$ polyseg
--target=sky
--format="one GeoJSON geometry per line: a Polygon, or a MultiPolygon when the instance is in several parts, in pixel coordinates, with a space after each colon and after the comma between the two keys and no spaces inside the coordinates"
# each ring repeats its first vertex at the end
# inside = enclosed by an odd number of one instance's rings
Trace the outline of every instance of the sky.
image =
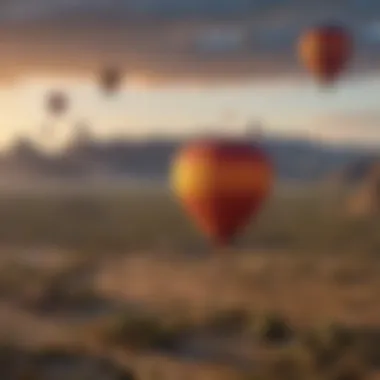
{"type": "Polygon", "coordinates": [[[380,21],[380,3],[375,0],[202,0],[0,0],[0,146],[5,146],[21,135],[27,135],[43,144],[57,147],[68,139],[79,123],[87,123],[96,135],[104,138],[124,134],[138,139],[153,135],[210,132],[245,134],[249,124],[260,125],[265,133],[291,134],[335,142],[380,143],[380,21]],[[351,30],[355,39],[355,56],[342,79],[332,91],[322,91],[297,61],[295,46],[297,38],[307,27],[330,20],[337,20],[351,30]],[[100,91],[97,83],[99,69],[108,65],[118,65],[125,75],[122,89],[116,97],[107,99],[100,91]],[[54,88],[64,91],[70,99],[69,112],[61,120],[51,121],[44,106],[45,95],[54,88]],[[46,124],[55,132],[48,137],[41,132],[46,124]]]}

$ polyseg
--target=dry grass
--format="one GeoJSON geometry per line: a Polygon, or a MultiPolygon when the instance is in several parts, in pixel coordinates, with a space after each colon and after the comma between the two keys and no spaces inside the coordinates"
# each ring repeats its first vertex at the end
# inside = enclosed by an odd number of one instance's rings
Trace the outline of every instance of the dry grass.
{"type": "Polygon", "coordinates": [[[265,311],[276,311],[288,316],[299,324],[333,320],[349,323],[360,321],[379,323],[380,306],[376,301],[380,284],[380,260],[372,256],[342,256],[320,255],[303,257],[296,254],[285,252],[272,253],[268,252],[242,252],[236,251],[225,257],[206,257],[195,259],[176,255],[156,256],[152,254],[144,253],[117,258],[104,264],[97,278],[97,290],[108,297],[122,298],[130,301],[141,302],[157,307],[171,307],[176,310],[187,305],[194,315],[207,309],[220,309],[242,307],[258,312],[265,311]]]}
{"type": "Polygon", "coordinates": [[[276,196],[257,221],[245,231],[236,247],[217,254],[211,251],[174,202],[166,194],[126,194],[51,195],[0,198],[0,211],[5,222],[0,225],[0,243],[3,247],[0,256],[0,341],[6,343],[0,353],[0,376],[11,379],[59,379],[64,367],[68,372],[64,379],[95,378],[156,380],[160,379],[219,380],[308,380],[316,379],[346,380],[375,379],[380,369],[380,304],[378,300],[380,285],[380,239],[377,220],[345,220],[334,198],[311,193],[295,196],[276,196]],[[10,369],[10,361],[25,363],[10,369]]]}
{"type": "MultiPolygon", "coordinates": [[[[0,243],[3,245],[23,247],[49,247],[87,252],[96,252],[102,254],[106,251],[158,250],[165,251],[199,251],[208,250],[208,245],[182,211],[181,207],[171,195],[161,191],[139,192],[126,190],[101,194],[93,193],[55,193],[0,195],[0,212],[4,221],[0,226],[0,243]]],[[[241,235],[238,243],[240,247],[256,247],[307,252],[361,252],[378,253],[380,246],[380,235],[377,234],[378,220],[347,220],[345,212],[339,212],[339,197],[335,194],[313,192],[309,189],[303,192],[275,195],[267,204],[258,218],[241,235]]]]}

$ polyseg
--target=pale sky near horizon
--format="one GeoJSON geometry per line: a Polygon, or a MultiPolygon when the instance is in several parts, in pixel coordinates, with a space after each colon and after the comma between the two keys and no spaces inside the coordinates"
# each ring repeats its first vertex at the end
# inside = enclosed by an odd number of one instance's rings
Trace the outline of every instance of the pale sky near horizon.
{"type": "Polygon", "coordinates": [[[89,123],[95,134],[101,137],[111,137],[117,135],[140,137],[161,134],[172,134],[179,135],[183,133],[201,132],[208,128],[215,131],[222,127],[221,133],[244,133],[248,122],[260,122],[265,132],[286,134],[307,135],[332,141],[365,142],[380,143],[380,111],[378,107],[380,100],[380,78],[360,76],[352,79],[346,77],[330,92],[322,91],[310,78],[306,76],[301,79],[285,79],[271,82],[256,80],[226,84],[195,86],[181,83],[156,87],[135,81],[125,86],[116,97],[108,99],[101,94],[95,83],[77,78],[23,78],[0,89],[0,103],[3,111],[0,115],[0,146],[7,145],[14,137],[20,134],[41,140],[41,126],[49,122],[44,105],[44,96],[49,89],[60,89],[66,92],[70,99],[70,110],[61,120],[51,124],[55,131],[52,139],[44,142],[55,146],[65,141],[75,128],[75,124],[82,121],[89,123]]]}

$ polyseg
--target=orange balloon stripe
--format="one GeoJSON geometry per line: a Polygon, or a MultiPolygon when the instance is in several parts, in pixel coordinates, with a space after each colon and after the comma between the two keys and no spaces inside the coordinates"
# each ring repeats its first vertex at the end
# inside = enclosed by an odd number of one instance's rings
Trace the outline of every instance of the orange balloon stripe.
{"type": "Polygon", "coordinates": [[[251,192],[257,194],[263,193],[267,192],[272,182],[272,173],[267,164],[257,162],[233,163],[218,165],[214,163],[189,160],[180,160],[173,170],[173,186],[176,192],[181,196],[196,195],[207,195],[211,193],[221,194],[228,193],[241,193],[246,194],[251,192]]]}
{"type": "Polygon", "coordinates": [[[316,39],[313,35],[308,35],[301,39],[299,47],[300,53],[300,57],[309,69],[314,70],[318,69],[320,65],[320,60],[316,59],[319,54],[319,47],[320,41],[316,39]]]}

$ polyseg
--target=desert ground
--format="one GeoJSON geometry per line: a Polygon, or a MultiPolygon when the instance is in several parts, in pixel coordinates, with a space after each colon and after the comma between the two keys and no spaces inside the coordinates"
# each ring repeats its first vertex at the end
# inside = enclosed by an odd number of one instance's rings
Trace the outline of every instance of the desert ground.
{"type": "Polygon", "coordinates": [[[354,380],[380,378],[380,222],[376,217],[348,218],[343,205],[341,192],[316,188],[278,190],[269,200],[261,212],[243,232],[234,246],[221,251],[212,248],[187,218],[180,206],[168,191],[155,189],[64,190],[58,186],[54,189],[19,192],[9,191],[0,195],[0,344],[0,379],[49,379],[224,380],[309,380],[313,379],[354,380]]]}

